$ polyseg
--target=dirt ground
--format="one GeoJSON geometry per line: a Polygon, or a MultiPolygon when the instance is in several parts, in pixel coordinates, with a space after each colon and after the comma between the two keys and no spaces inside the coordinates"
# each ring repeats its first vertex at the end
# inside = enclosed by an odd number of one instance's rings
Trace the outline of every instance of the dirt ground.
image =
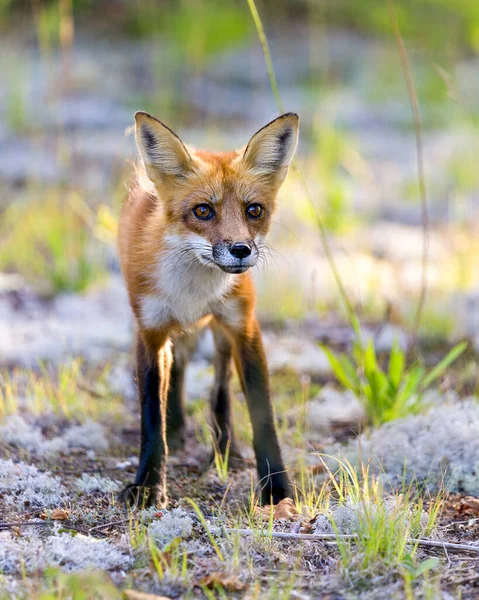
{"type": "MultiPolygon", "coordinates": [[[[41,368],[14,364],[12,358],[2,371],[2,424],[0,428],[0,547],[1,589],[4,598],[61,597],[77,585],[86,586],[88,597],[119,597],[130,590],[174,598],[205,597],[272,598],[380,598],[386,597],[475,598],[479,593],[479,553],[411,544],[414,576],[405,579],[406,566],[391,563],[390,557],[378,554],[374,561],[361,565],[361,547],[357,548],[358,563],[345,567],[335,535],[354,534],[362,502],[383,502],[376,497],[357,499],[351,489],[342,509],[345,513],[339,521],[341,501],[323,457],[353,448],[365,419],[358,401],[336,387],[314,337],[287,328],[264,331],[270,360],[273,395],[284,454],[296,491],[295,500],[274,511],[263,510],[252,500],[256,477],[251,446],[251,432],[244,400],[235,381],[235,422],[245,461],[233,468],[213,460],[207,403],[212,370],[208,362],[211,351],[207,337],[202,340],[188,373],[188,432],[185,449],[170,455],[168,469],[169,506],[129,512],[115,499],[119,489],[134,478],[139,442],[139,422],[130,345],[120,348],[121,328],[115,329],[119,339],[99,357],[87,327],[76,342],[84,357],[65,356],[61,338],[57,339],[57,355],[41,368]],[[274,532],[312,535],[330,534],[329,539],[313,540],[274,538],[274,532]],[[423,563],[433,565],[423,575],[418,570],[423,563]],[[311,347],[320,353],[311,361],[311,347]],[[341,529],[331,529],[331,517],[341,529]]],[[[443,448],[442,467],[447,459],[456,471],[463,463],[474,464],[474,441],[457,428],[470,424],[475,432],[477,409],[466,400],[467,385],[462,395],[448,396],[447,389],[435,391],[437,406],[431,410],[431,423],[448,420],[441,411],[453,410],[459,420],[451,425],[464,442],[460,452],[448,442],[452,432],[432,427],[433,436],[420,438],[413,427],[420,415],[389,426],[385,436],[389,441],[409,427],[413,433],[409,454],[397,444],[398,460],[408,458],[409,475],[415,467],[413,456],[433,445],[443,448]]],[[[412,508],[420,497],[426,500],[421,510],[425,515],[438,496],[443,502],[434,529],[423,536],[428,540],[477,546],[479,500],[473,497],[475,476],[462,478],[463,493],[444,492],[444,488],[426,492],[417,482],[408,489],[406,501],[412,508]]],[[[88,296],[76,301],[76,313],[81,315],[81,307],[107,306],[108,302],[92,302],[88,296]]],[[[322,332],[323,339],[341,339],[340,325],[322,332]]],[[[384,459],[383,476],[396,474],[398,464],[384,459]]],[[[398,497],[389,484],[395,480],[390,477],[383,491],[384,499],[398,497]]],[[[379,436],[371,453],[381,454],[383,440],[379,436]]],[[[431,461],[431,477],[439,472],[431,461]]],[[[19,325],[9,320],[10,332],[19,325]]]]}

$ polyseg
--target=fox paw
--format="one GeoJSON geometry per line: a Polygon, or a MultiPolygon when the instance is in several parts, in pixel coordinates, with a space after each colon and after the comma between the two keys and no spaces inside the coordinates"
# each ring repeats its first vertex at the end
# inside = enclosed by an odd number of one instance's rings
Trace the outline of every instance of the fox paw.
{"type": "Polygon", "coordinates": [[[133,483],[126,486],[121,490],[118,496],[119,502],[129,507],[134,507],[142,509],[152,506],[163,507],[167,504],[166,495],[158,486],[149,487],[133,483]]]}
{"type": "Polygon", "coordinates": [[[277,474],[272,474],[268,479],[266,483],[262,485],[260,490],[261,504],[263,505],[272,504],[277,505],[282,499],[293,497],[291,485],[287,477],[282,472],[277,474]]]}

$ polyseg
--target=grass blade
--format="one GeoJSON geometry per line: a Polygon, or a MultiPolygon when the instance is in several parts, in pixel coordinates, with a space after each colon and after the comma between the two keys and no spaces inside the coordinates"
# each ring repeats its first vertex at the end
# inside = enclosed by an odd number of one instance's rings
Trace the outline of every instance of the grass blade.
{"type": "Polygon", "coordinates": [[[466,350],[468,344],[467,342],[463,342],[453,347],[448,353],[431,371],[422,381],[421,386],[424,389],[439,377],[446,369],[449,366],[466,350]]]}

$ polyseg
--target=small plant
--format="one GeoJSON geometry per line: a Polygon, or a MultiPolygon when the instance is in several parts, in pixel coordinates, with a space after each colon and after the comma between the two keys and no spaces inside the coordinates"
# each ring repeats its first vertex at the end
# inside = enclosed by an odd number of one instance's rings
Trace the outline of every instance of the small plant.
{"type": "Polygon", "coordinates": [[[54,568],[50,568],[45,571],[43,583],[36,589],[30,585],[29,596],[32,600],[85,600],[90,598],[94,598],[100,600],[116,600],[120,598],[120,593],[116,588],[107,575],[101,572],[95,572],[89,573],[87,578],[84,574],[68,573],[63,573],[60,569],[54,568]]]}
{"type": "Polygon", "coordinates": [[[343,569],[349,580],[359,584],[365,584],[374,576],[396,573],[405,573],[410,582],[437,566],[435,561],[418,562],[416,558],[418,539],[431,533],[435,525],[442,503],[441,495],[430,503],[428,512],[425,511],[422,499],[414,501],[411,486],[388,497],[379,480],[370,476],[369,467],[362,464],[359,472],[346,460],[342,460],[334,474],[324,462],[337,502],[337,507],[330,511],[330,522],[336,536],[343,569]]]}
{"type": "Polygon", "coordinates": [[[55,369],[40,365],[39,372],[26,369],[19,369],[10,373],[6,370],[0,372],[0,422],[9,415],[16,414],[19,409],[25,410],[32,415],[51,414],[62,415],[70,419],[77,419],[82,422],[87,418],[97,420],[107,412],[109,419],[121,419],[123,414],[121,398],[117,397],[110,391],[108,383],[109,366],[99,369],[85,369],[82,359],[76,358],[68,362],[59,365],[55,369]],[[99,398],[106,399],[108,403],[98,402],[99,398]],[[95,380],[95,385],[90,384],[91,380],[95,380]]]}
{"type": "Polygon", "coordinates": [[[352,391],[363,404],[369,421],[376,426],[389,421],[420,412],[424,405],[424,391],[443,374],[446,369],[464,352],[467,347],[466,341],[454,346],[438,364],[428,372],[422,365],[416,364],[406,370],[405,365],[405,353],[395,342],[392,347],[387,370],[383,370],[378,363],[373,340],[369,340],[365,350],[358,341],[353,344],[352,361],[345,354],[336,354],[327,348],[322,346],[328,358],[334,374],[340,383],[347,389],[352,391]]]}
{"type": "Polygon", "coordinates": [[[41,365],[39,371],[28,369],[18,369],[10,373],[6,370],[0,372],[0,425],[8,417],[21,411],[28,415],[54,415],[74,420],[82,424],[89,421],[99,422],[107,417],[109,422],[120,422],[124,417],[124,409],[121,397],[111,392],[108,381],[110,366],[85,368],[81,359],[74,359],[55,368],[41,365]],[[96,384],[91,384],[92,379],[96,384]]]}
{"type": "Polygon", "coordinates": [[[181,547],[181,538],[175,538],[164,550],[160,550],[150,537],[148,543],[150,554],[156,573],[161,582],[166,577],[170,580],[186,579],[188,571],[187,551],[181,547]]]}
{"type": "Polygon", "coordinates": [[[320,486],[315,475],[307,465],[303,456],[296,468],[297,475],[296,478],[297,483],[294,489],[294,500],[296,509],[299,514],[307,514],[313,516],[328,510],[330,502],[330,487],[327,480],[323,481],[320,486]]]}
{"type": "Polygon", "coordinates": [[[197,504],[190,498],[186,498],[186,501],[192,506],[208,536],[210,542],[215,550],[216,554],[220,561],[224,561],[224,557],[219,547],[208,526],[208,524],[201,510],[197,504]]]}
{"type": "Polygon", "coordinates": [[[230,439],[228,439],[225,451],[223,455],[217,441],[214,431],[212,437],[213,441],[214,463],[217,475],[219,480],[221,484],[226,484],[228,480],[229,461],[230,451],[230,439]]]}

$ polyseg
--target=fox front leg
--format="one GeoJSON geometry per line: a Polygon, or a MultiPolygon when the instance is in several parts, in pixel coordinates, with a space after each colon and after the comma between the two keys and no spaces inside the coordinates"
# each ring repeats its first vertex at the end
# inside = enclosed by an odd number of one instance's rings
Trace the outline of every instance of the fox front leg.
{"type": "Polygon", "coordinates": [[[267,364],[262,342],[260,328],[256,319],[252,318],[243,331],[233,331],[236,364],[244,394],[246,398],[253,429],[253,444],[256,458],[259,481],[258,486],[260,491],[263,504],[277,503],[286,497],[290,497],[292,492],[282,458],[274,420],[274,414],[270,396],[267,364]]]}
{"type": "Polygon", "coordinates": [[[137,347],[137,373],[141,412],[141,441],[139,465],[134,483],[127,486],[120,494],[120,499],[128,505],[145,506],[155,505],[162,506],[166,504],[166,463],[168,451],[166,440],[166,413],[167,397],[172,358],[169,342],[165,341],[160,345],[155,344],[149,345],[139,333],[137,347]]]}

